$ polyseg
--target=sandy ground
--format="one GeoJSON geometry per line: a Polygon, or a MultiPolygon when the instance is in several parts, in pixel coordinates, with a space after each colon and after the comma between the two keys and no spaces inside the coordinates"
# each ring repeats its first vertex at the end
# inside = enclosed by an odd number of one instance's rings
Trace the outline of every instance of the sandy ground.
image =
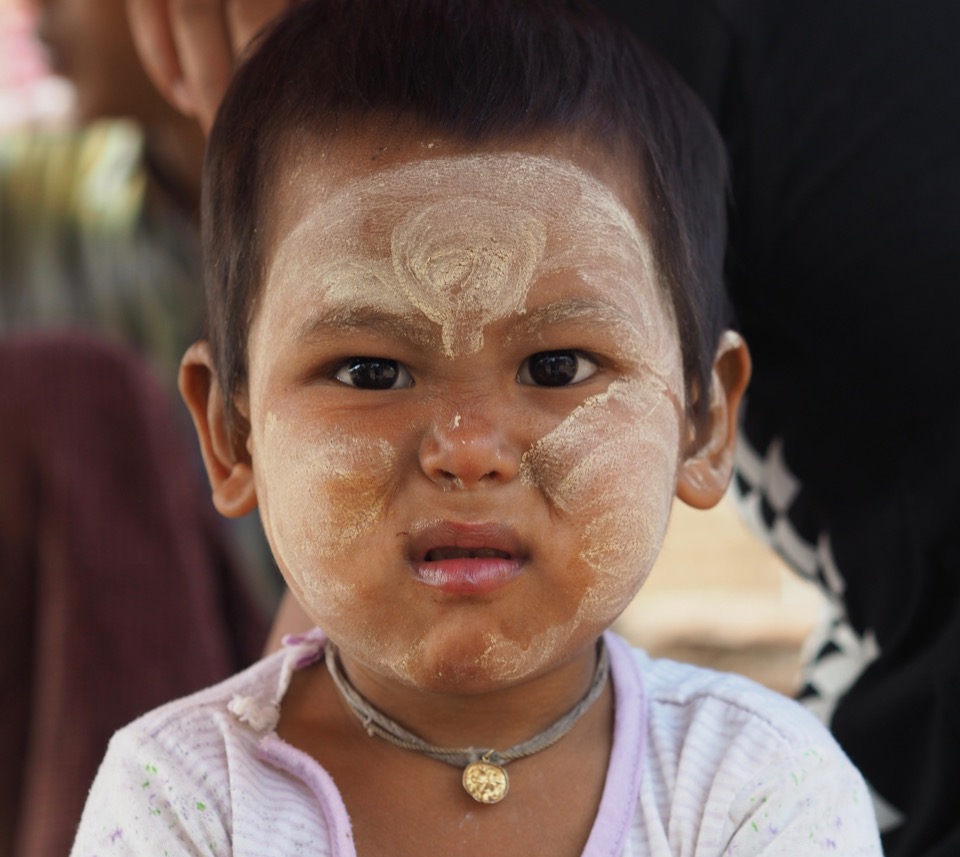
{"type": "Polygon", "coordinates": [[[816,589],[790,572],[772,551],[747,530],[729,501],[706,513],[675,503],[665,547],[646,584],[615,625],[617,631],[652,654],[744,674],[784,693],[791,694],[796,686],[801,646],[821,614],[824,602],[816,589]]]}

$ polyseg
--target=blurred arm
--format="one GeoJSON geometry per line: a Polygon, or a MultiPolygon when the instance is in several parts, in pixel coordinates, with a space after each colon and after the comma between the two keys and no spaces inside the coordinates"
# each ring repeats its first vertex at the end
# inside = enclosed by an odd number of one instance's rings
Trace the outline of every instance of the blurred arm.
{"type": "Polygon", "coordinates": [[[128,17],[136,44],[147,73],[163,95],[182,112],[196,116],[205,132],[209,131],[218,105],[228,83],[236,60],[250,41],[263,26],[292,4],[295,0],[127,0],[128,17]]]}

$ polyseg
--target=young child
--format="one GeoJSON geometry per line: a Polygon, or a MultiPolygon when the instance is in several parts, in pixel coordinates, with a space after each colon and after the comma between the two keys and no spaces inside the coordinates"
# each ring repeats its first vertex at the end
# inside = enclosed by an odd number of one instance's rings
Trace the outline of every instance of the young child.
{"type": "Polygon", "coordinates": [[[299,5],[270,32],[239,70],[218,115],[208,151],[205,196],[209,337],[184,356],[180,385],[195,420],[218,509],[229,516],[259,509],[270,544],[292,591],[319,628],[229,682],[152,712],[116,735],[93,788],[72,854],[587,855],[879,855],[868,792],[828,734],[796,705],[742,679],[648,658],[606,630],[638,590],[659,553],[673,496],[704,509],[720,500],[729,478],[737,408],[749,375],[748,351],[728,324],[722,286],[724,165],[721,146],[703,110],[668,68],[584,4],[554,0],[320,0],[299,5]]]}

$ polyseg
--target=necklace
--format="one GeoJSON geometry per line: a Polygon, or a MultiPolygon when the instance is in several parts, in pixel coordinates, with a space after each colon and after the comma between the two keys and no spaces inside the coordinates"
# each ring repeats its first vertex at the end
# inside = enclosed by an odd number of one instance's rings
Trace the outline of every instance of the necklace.
{"type": "Polygon", "coordinates": [[[602,636],[598,642],[597,663],[590,687],[578,704],[545,730],[532,738],[502,752],[492,749],[449,749],[432,745],[405,729],[369,703],[350,683],[343,671],[336,646],[328,640],[325,652],[325,662],[335,685],[348,705],[360,720],[369,736],[377,736],[402,748],[415,751],[463,770],[462,785],[469,795],[480,803],[493,804],[503,800],[509,789],[509,780],[505,767],[509,762],[532,755],[551,746],[567,734],[598,698],[603,690],[609,671],[609,657],[602,636]]]}

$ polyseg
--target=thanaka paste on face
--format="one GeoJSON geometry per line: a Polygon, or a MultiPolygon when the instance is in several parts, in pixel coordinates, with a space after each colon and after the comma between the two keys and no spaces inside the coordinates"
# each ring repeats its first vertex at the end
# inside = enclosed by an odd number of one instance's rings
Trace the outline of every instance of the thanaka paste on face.
{"type": "MultiPolygon", "coordinates": [[[[301,291],[304,305],[322,295],[324,304],[348,311],[352,308],[370,308],[400,317],[422,315],[438,326],[444,353],[450,358],[480,350],[484,328],[501,319],[523,313],[530,282],[558,271],[576,271],[587,279],[596,265],[604,267],[604,286],[612,303],[618,303],[643,316],[648,312],[636,293],[639,282],[653,283],[656,276],[650,244],[628,211],[605,185],[567,160],[511,153],[428,159],[388,169],[371,178],[355,179],[321,202],[282,239],[267,268],[266,287],[279,280],[301,291]],[[570,193],[577,202],[569,211],[556,211],[553,204],[558,193],[570,193]],[[575,244],[549,237],[550,231],[576,235],[575,244]]],[[[645,332],[661,339],[662,333],[647,323],[645,332]]]]}
{"type": "MultiPolygon", "coordinates": [[[[545,665],[584,623],[609,624],[641,585],[662,541],[671,502],[678,455],[683,389],[680,353],[672,311],[656,281],[649,243],[630,213],[606,186],[568,161],[521,153],[421,160],[352,181],[319,202],[282,241],[267,271],[264,298],[251,333],[251,360],[276,348],[269,336],[296,336],[310,311],[375,311],[399,318],[427,318],[439,330],[434,342],[439,358],[458,359],[482,349],[484,329],[503,318],[523,316],[531,284],[555,275],[578,276],[630,319],[620,348],[638,370],[585,402],[526,452],[521,472],[523,483],[544,495],[567,525],[581,528],[578,562],[583,591],[577,605],[563,621],[520,639],[492,630],[477,661],[494,679],[524,676],[545,665]],[[575,204],[558,211],[556,201],[573,197],[575,204]],[[283,302],[270,299],[280,288],[289,294],[283,302]],[[650,485],[649,473],[657,473],[663,484],[650,485]]],[[[254,414],[253,446],[265,526],[281,565],[292,578],[308,612],[323,623],[348,607],[356,589],[346,563],[360,561],[366,538],[384,523],[387,499],[403,463],[385,440],[371,448],[342,431],[311,436],[285,431],[281,418],[261,414],[259,425],[254,414]],[[271,503],[287,511],[284,517],[269,513],[271,503]]],[[[358,627],[352,641],[355,656],[413,681],[417,643],[388,639],[374,627],[358,627]]],[[[256,406],[258,378],[251,371],[251,403],[256,406]]],[[[452,428],[469,418],[457,412],[452,428]]]]}
{"type": "Polygon", "coordinates": [[[576,611],[564,623],[520,644],[491,636],[484,657],[486,667],[503,679],[529,674],[544,665],[557,642],[571,638],[580,626],[606,625],[624,609],[649,574],[665,536],[674,488],[681,420],[676,403],[662,380],[652,377],[638,381],[614,381],[604,393],[590,397],[524,455],[519,479],[545,493],[562,523],[580,529],[579,560],[590,572],[576,611]],[[650,474],[659,474],[662,483],[651,485],[650,474]]]}
{"type": "Polygon", "coordinates": [[[479,351],[483,343],[483,330],[491,321],[524,313],[526,294],[544,250],[545,232],[543,222],[531,212],[487,199],[470,197],[436,202],[412,214],[397,224],[391,236],[391,251],[394,274],[410,303],[441,328],[443,350],[448,357],[479,351]]]}
{"type": "Polygon", "coordinates": [[[314,562],[344,562],[357,542],[379,522],[388,493],[388,480],[393,468],[395,450],[384,440],[373,441],[353,436],[345,430],[331,434],[326,431],[307,444],[302,434],[292,431],[275,412],[266,416],[263,439],[258,449],[270,450],[272,466],[280,465],[298,475],[298,480],[262,480],[258,490],[263,525],[281,566],[287,570],[300,593],[311,603],[324,603],[328,608],[343,603],[351,595],[352,587],[325,573],[314,562]],[[286,514],[273,517],[272,509],[286,510],[286,514]]]}

